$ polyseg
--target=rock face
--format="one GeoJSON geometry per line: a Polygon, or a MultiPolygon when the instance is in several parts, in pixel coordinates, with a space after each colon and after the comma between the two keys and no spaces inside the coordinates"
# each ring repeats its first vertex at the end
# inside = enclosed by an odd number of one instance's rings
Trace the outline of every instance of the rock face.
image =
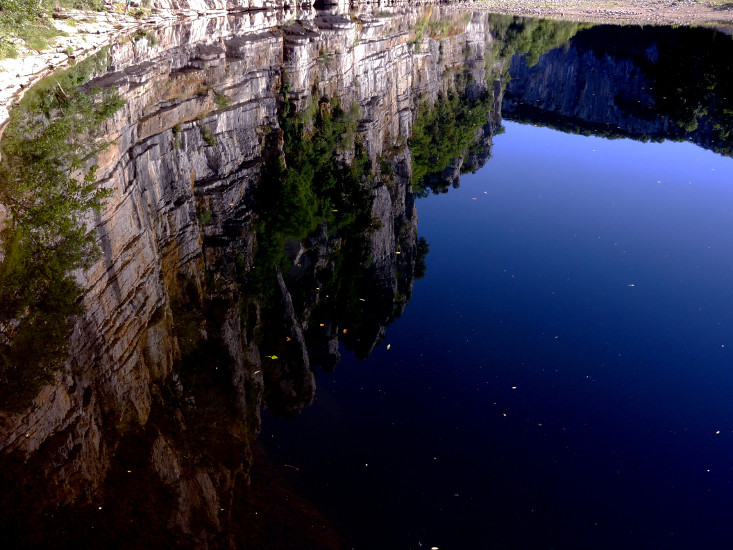
{"type": "MultiPolygon", "coordinates": [[[[488,15],[433,8],[417,11],[381,4],[380,12],[351,12],[335,4],[325,9],[265,10],[266,5],[207,2],[165,6],[204,11],[244,8],[243,13],[168,24],[111,46],[105,69],[84,86],[116,89],[126,105],[105,122],[104,132],[111,146],[97,157],[99,183],[113,192],[101,212],[86,219],[88,230],[97,234],[102,258],[76,277],[84,289],[84,314],[74,321],[67,362],[24,413],[0,415],[0,538],[6,547],[247,547],[249,540],[261,541],[270,524],[242,521],[251,505],[250,478],[263,405],[282,416],[295,416],[315,398],[314,367],[334,370],[344,349],[366,358],[381,341],[390,322],[406,308],[427,247],[418,239],[414,183],[437,192],[459,185],[461,174],[484,166],[502,115],[582,131],[655,139],[684,137],[718,150],[728,147],[719,130],[727,128],[725,103],[708,93],[728,94],[724,83],[701,89],[691,122],[658,89],[665,75],[682,78],[663,62],[671,41],[660,34],[639,50],[619,46],[634,41],[610,40],[606,50],[592,45],[581,32],[566,49],[551,50],[530,68],[516,55],[509,66],[488,15]],[[460,144],[441,142],[443,128],[449,128],[460,144]]],[[[713,59],[685,44],[697,66],[707,69],[730,61],[713,59]]],[[[517,21],[501,20],[500,27],[517,35],[523,30],[517,21]]],[[[693,70],[682,82],[707,81],[693,70]]]]}
{"type": "MultiPolygon", "coordinates": [[[[311,366],[334,367],[339,359],[339,342],[364,357],[380,342],[390,321],[404,310],[411,294],[417,256],[417,215],[411,190],[412,162],[407,145],[420,101],[431,103],[443,92],[501,94],[485,67],[492,41],[486,14],[445,14],[451,31],[417,34],[426,14],[395,10],[390,14],[356,16],[333,9],[290,21],[281,11],[264,11],[173,24],[112,47],[108,72],[98,75],[87,87],[114,87],[127,105],[107,121],[105,131],[112,145],[97,158],[99,181],[113,192],[100,214],[87,220],[89,229],[98,233],[102,258],[77,276],[85,289],[83,314],[76,322],[69,341],[70,358],[54,384],[44,388],[29,411],[0,417],[0,449],[3,467],[3,539],[12,546],[102,545],[126,532],[137,547],[241,547],[247,535],[234,519],[246,496],[252,456],[250,446],[259,431],[259,412],[263,403],[283,415],[294,415],[312,401],[316,386],[311,366]],[[283,130],[288,120],[302,121],[301,132],[317,132],[320,119],[341,111],[356,127],[355,133],[338,137],[334,158],[338,170],[361,162],[360,193],[369,200],[361,209],[370,227],[356,233],[346,221],[334,228],[323,223],[305,238],[286,241],[284,266],[265,254],[267,217],[261,210],[268,171],[288,161],[292,136],[283,130]],[[339,255],[358,259],[351,282],[370,299],[351,300],[335,291],[348,272],[339,255]]],[[[185,6],[197,10],[270,7],[267,2],[242,5],[212,0],[185,6]]],[[[487,121],[475,138],[485,151],[497,120],[487,121]]],[[[473,151],[455,162],[477,168],[489,155],[473,151]]]]}
{"type": "MultiPolygon", "coordinates": [[[[202,15],[214,12],[228,12],[300,8],[303,3],[293,2],[286,0],[152,0],[151,5],[153,9],[166,10],[174,10],[178,12],[192,11],[202,15]]],[[[410,7],[442,3],[438,0],[419,0],[415,1],[399,0],[381,0],[354,2],[347,0],[317,0],[311,4],[320,9],[334,9],[347,14],[354,3],[359,7],[376,8],[410,7]]],[[[457,3],[470,4],[472,0],[464,0],[457,3]]]]}

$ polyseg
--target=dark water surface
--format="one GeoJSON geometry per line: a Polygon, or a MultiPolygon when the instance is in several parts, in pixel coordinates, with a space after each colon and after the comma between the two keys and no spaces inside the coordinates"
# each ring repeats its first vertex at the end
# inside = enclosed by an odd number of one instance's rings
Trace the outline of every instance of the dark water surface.
{"type": "Polygon", "coordinates": [[[0,539],[3,548],[483,549],[729,549],[733,503],[733,39],[714,30],[595,26],[435,8],[430,10],[274,10],[177,23],[133,35],[33,89],[12,113],[0,145],[0,539]]]}
{"type": "Polygon", "coordinates": [[[485,548],[643,548],[726,547],[733,499],[733,377],[731,373],[733,258],[729,236],[733,230],[733,162],[687,143],[650,144],[568,135],[544,128],[506,122],[506,133],[494,139],[493,156],[478,173],[462,177],[460,188],[419,202],[420,232],[431,244],[426,277],[417,283],[409,306],[368,361],[356,361],[345,354],[337,373],[319,376],[316,402],[292,424],[268,417],[261,436],[288,461],[302,468],[291,476],[336,509],[369,549],[388,539],[396,547],[485,548]]]}

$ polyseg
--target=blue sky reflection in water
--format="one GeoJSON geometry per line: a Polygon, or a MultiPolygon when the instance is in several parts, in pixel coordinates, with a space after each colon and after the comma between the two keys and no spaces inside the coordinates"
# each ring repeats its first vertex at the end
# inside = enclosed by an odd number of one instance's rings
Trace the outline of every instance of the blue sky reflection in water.
{"type": "Polygon", "coordinates": [[[505,122],[506,132],[494,139],[493,156],[477,174],[463,176],[460,189],[418,201],[419,231],[431,244],[426,277],[417,282],[407,312],[387,329],[386,339],[365,362],[345,352],[335,374],[319,374],[316,403],[293,422],[267,416],[261,439],[276,457],[301,469],[288,475],[357,540],[356,548],[425,548],[727,548],[733,540],[729,528],[733,494],[733,161],[687,143],[645,143],[568,135],[544,128],[505,122]]]}

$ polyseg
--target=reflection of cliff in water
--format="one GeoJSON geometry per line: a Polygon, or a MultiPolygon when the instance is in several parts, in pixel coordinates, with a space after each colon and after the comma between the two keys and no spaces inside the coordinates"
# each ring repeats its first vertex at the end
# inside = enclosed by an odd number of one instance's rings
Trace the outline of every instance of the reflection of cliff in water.
{"type": "MultiPolygon", "coordinates": [[[[416,167],[425,178],[433,177],[408,148],[417,116],[422,122],[440,97],[462,104],[483,100],[482,117],[469,116],[459,130],[469,151],[456,150],[464,166],[478,167],[488,156],[491,108],[502,92],[494,82],[503,69],[503,59],[493,47],[486,14],[451,13],[440,19],[434,15],[412,12],[354,17],[321,12],[281,24],[282,14],[260,12],[239,18],[209,19],[168,27],[111,48],[107,72],[96,71],[87,87],[115,88],[126,104],[102,124],[112,145],[97,155],[99,181],[112,192],[104,207],[86,220],[99,236],[101,259],[79,274],[83,308],[69,336],[70,359],[41,390],[30,411],[2,415],[2,536],[10,546],[162,546],[221,547],[252,544],[279,520],[279,510],[268,510],[262,523],[252,515],[258,509],[248,496],[253,442],[259,431],[259,413],[262,403],[282,415],[294,415],[313,400],[315,385],[313,367],[335,368],[341,344],[363,358],[382,340],[387,325],[407,307],[414,279],[423,269],[427,244],[418,239],[412,182],[416,167]]],[[[277,536],[307,536],[294,528],[277,536]]],[[[317,540],[306,547],[327,547],[317,540]]]]}
{"type": "Polygon", "coordinates": [[[518,56],[512,59],[503,108],[504,115],[509,119],[547,125],[569,132],[615,137],[628,137],[645,140],[686,140],[728,156],[733,155],[733,144],[730,130],[733,126],[733,85],[729,78],[733,46],[729,36],[705,29],[653,27],[649,28],[599,26],[581,32],[571,39],[567,47],[555,49],[541,56],[535,65],[518,56]]]}
{"type": "MultiPolygon", "coordinates": [[[[102,67],[89,67],[90,82],[81,88],[115,88],[125,106],[113,99],[100,120],[108,148],[99,147],[97,178],[112,191],[104,207],[83,220],[98,240],[102,258],[88,266],[77,258],[76,285],[85,292],[79,303],[71,301],[70,356],[25,412],[0,415],[2,536],[11,545],[129,547],[339,547],[338,537],[326,527],[317,534],[297,527],[325,521],[277,483],[266,486],[252,472],[262,405],[284,416],[295,416],[315,398],[315,367],[334,370],[344,349],[363,359],[383,340],[387,326],[407,308],[414,280],[424,271],[428,244],[418,237],[415,197],[459,185],[460,175],[485,165],[502,115],[602,135],[686,139],[727,152],[727,83],[714,72],[725,61],[692,45],[709,37],[689,30],[678,47],[665,29],[621,41],[632,29],[577,32],[582,26],[435,9],[431,11],[349,15],[323,11],[302,13],[290,20],[280,12],[261,12],[169,26],[112,47],[102,67]],[[686,49],[690,70],[673,71],[669,61],[686,49]],[[516,55],[524,54],[537,65],[526,67],[516,55]],[[692,93],[666,93],[672,84],[692,93]]],[[[0,316],[0,361],[10,356],[5,338],[16,326],[0,316]]],[[[69,93],[65,83],[52,89],[67,111],[69,93]]]]}

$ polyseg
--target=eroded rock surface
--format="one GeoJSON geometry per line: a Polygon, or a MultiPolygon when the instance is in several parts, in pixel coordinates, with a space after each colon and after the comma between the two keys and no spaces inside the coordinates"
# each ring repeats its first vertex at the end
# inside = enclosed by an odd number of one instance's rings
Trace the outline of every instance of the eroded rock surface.
{"type": "MultiPolygon", "coordinates": [[[[493,42],[486,14],[448,15],[448,27],[418,34],[426,14],[412,11],[356,15],[333,9],[291,21],[275,10],[176,23],[110,49],[108,70],[86,86],[114,87],[127,104],[106,123],[105,132],[112,144],[98,159],[100,184],[114,190],[102,211],[86,221],[99,237],[102,258],[78,276],[84,288],[84,314],[76,321],[69,343],[71,356],[54,384],[44,387],[30,411],[1,417],[0,447],[4,468],[3,536],[10,544],[98,544],[127,532],[137,546],[246,547],[246,535],[236,521],[236,508],[246,495],[252,460],[251,446],[260,429],[259,411],[263,403],[284,415],[295,414],[314,399],[313,366],[336,367],[340,342],[364,357],[380,342],[390,321],[405,309],[411,294],[417,255],[417,218],[412,191],[412,160],[407,146],[420,101],[430,103],[442,94],[495,94],[493,71],[501,71],[502,61],[486,62],[493,42]],[[262,215],[258,212],[264,172],[285,158],[290,137],[282,129],[285,104],[294,106],[291,114],[340,112],[356,129],[352,135],[338,137],[337,167],[360,161],[366,168],[361,177],[371,227],[359,234],[322,225],[305,239],[288,241],[285,252],[290,267],[261,282],[257,268],[262,215]],[[369,296],[347,302],[326,293],[343,274],[339,253],[359,258],[357,290],[369,296]],[[348,310],[350,316],[330,314],[327,305],[348,310]]],[[[489,148],[493,119],[475,135],[480,147],[489,148]]],[[[473,153],[455,162],[475,168],[489,156],[473,153]]],[[[214,1],[201,4],[201,10],[219,9],[214,1]]],[[[315,118],[305,118],[304,132],[309,132],[315,118]]]]}

